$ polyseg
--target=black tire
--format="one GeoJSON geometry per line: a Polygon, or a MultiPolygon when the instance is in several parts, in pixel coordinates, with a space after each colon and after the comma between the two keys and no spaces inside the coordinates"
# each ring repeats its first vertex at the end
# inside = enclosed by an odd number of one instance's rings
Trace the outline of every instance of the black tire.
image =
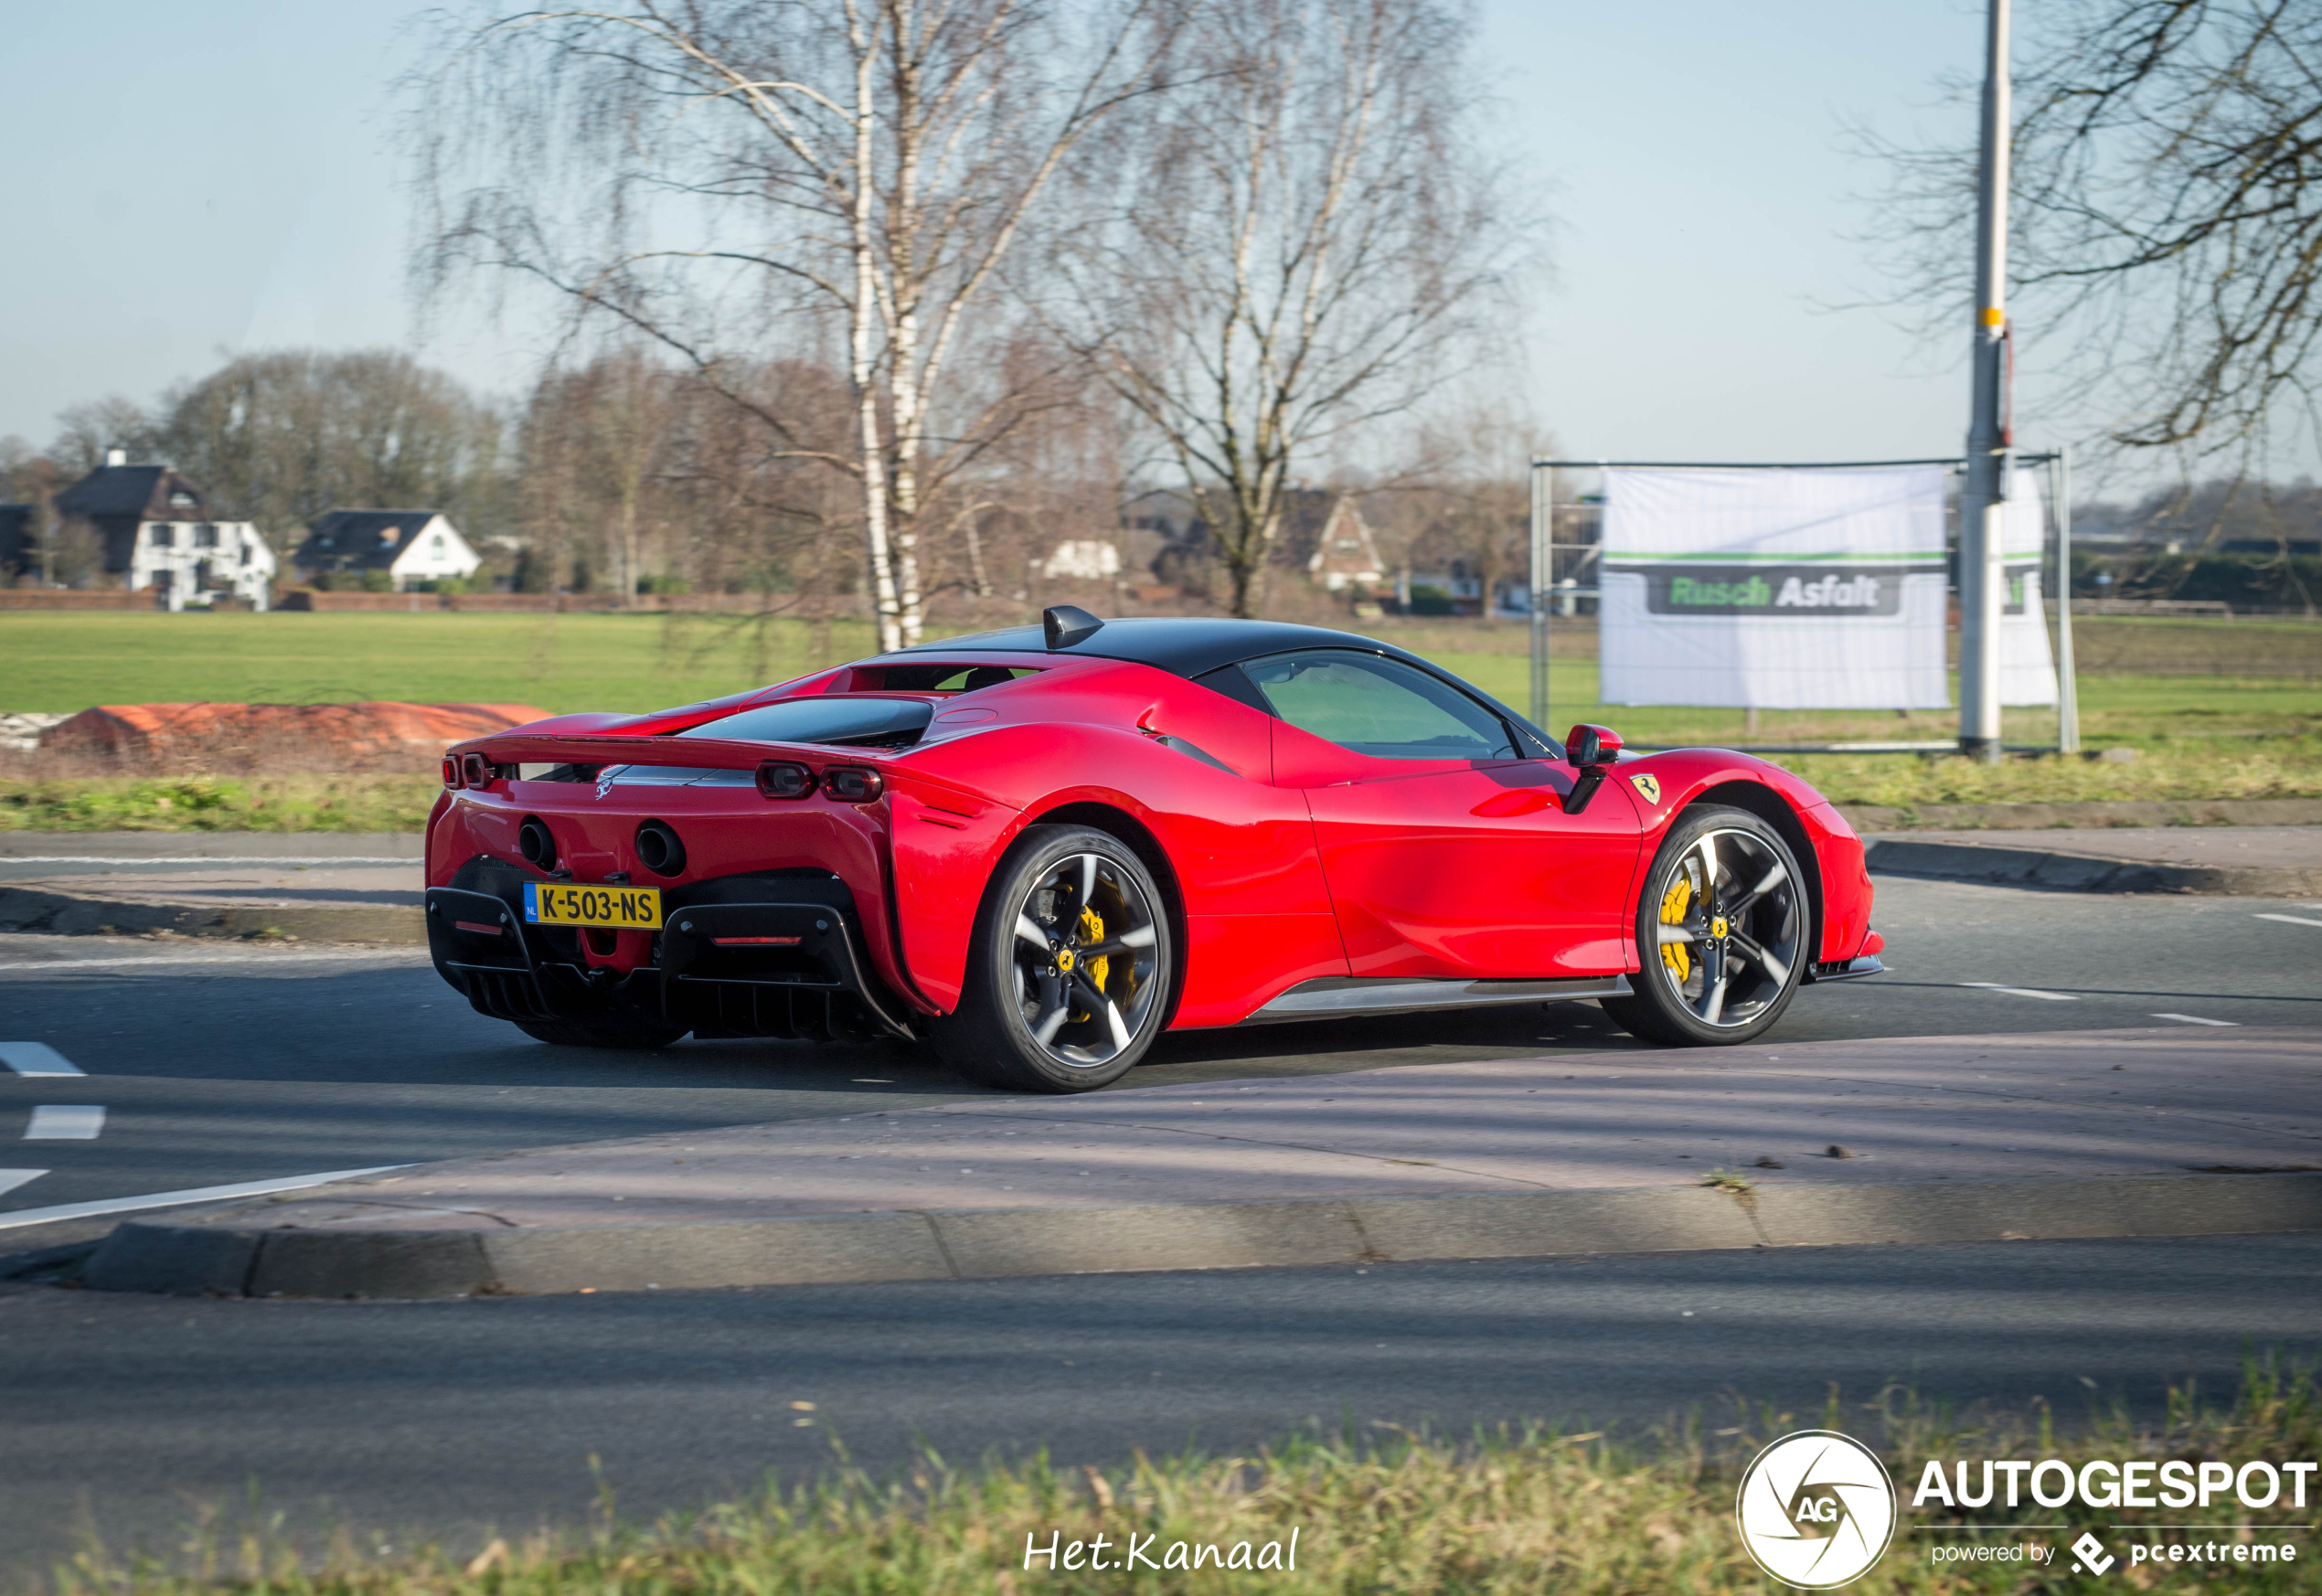
{"type": "Polygon", "coordinates": [[[1093,1090],[1116,1080],[1144,1056],[1162,1029],[1174,968],[1174,950],[1161,894],[1145,866],[1124,843],[1107,834],[1075,825],[1048,825],[1027,828],[996,871],[972,933],[966,979],[958,1010],[934,1027],[932,1040],[946,1062],[971,1080],[1008,1090],[1064,1093],[1093,1090]]]}
{"type": "Polygon", "coordinates": [[[1812,919],[1805,881],[1791,849],[1773,826],[1753,813],[1706,803],[1685,811],[1667,834],[1646,878],[1637,909],[1636,930],[1642,966],[1632,997],[1600,1000],[1602,1008],[1623,1028],[1642,1039],[1676,1046],[1728,1046],[1755,1039],[1778,1021],[1795,995],[1808,960],[1812,919]]]}
{"type": "Polygon", "coordinates": [[[516,1022],[519,1030],[535,1038],[551,1045],[650,1051],[666,1046],[687,1035],[687,1028],[629,1015],[611,1014],[584,1019],[516,1022]]]}

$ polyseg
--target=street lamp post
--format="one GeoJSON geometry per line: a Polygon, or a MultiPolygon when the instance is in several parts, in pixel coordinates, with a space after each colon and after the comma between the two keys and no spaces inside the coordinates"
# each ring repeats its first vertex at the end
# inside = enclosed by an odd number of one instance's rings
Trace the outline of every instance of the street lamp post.
{"type": "Polygon", "coordinates": [[[1970,757],[1996,763],[2003,755],[1997,649],[2004,591],[2003,501],[2008,490],[2009,418],[2006,415],[2008,324],[2005,311],[2010,115],[2008,69],[2010,0],[1989,0],[1986,80],[1982,105],[1971,416],[1960,517],[1958,580],[1961,604],[1960,751],[1970,757]]]}

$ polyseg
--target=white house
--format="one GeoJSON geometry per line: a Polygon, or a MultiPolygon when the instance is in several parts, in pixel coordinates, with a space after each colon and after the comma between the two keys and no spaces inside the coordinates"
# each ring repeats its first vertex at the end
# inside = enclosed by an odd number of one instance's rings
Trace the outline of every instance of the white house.
{"type": "Polygon", "coordinates": [[[245,522],[172,521],[154,520],[142,524],[133,561],[131,588],[156,590],[157,599],[174,612],[188,605],[206,606],[221,591],[229,591],[261,612],[267,609],[270,587],[279,567],[275,554],[252,524],[245,522]]]}
{"type": "Polygon", "coordinates": [[[1041,576],[1051,579],[1108,580],[1118,575],[1122,568],[1119,550],[1113,542],[1100,539],[1072,539],[1059,543],[1039,568],[1041,576]]]}
{"type": "Polygon", "coordinates": [[[106,462],[58,496],[55,508],[67,521],[85,524],[103,538],[105,571],[131,591],[152,591],[171,611],[208,604],[220,593],[232,593],[262,611],[278,565],[273,551],[250,523],[214,519],[200,487],[166,465],[128,465],[124,449],[108,449],[106,462]]]}
{"type": "Polygon", "coordinates": [[[385,571],[394,591],[408,591],[422,581],[468,579],[481,565],[481,557],[442,513],[427,510],[331,510],[316,519],[292,560],[304,580],[326,574],[385,571]]]}

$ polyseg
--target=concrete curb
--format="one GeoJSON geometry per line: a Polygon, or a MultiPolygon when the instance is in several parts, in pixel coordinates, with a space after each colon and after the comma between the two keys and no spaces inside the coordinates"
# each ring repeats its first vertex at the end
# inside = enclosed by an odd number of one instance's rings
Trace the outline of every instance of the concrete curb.
{"type": "Polygon", "coordinates": [[[249,1208],[123,1223],[94,1253],[83,1277],[90,1288],[181,1294],[400,1298],[884,1282],[1773,1247],[2273,1233],[2322,1229],[2322,1173],[2112,1176],[1872,1186],[1773,1186],[1741,1197],[1706,1187],[1462,1194],[1145,1207],[887,1212],[634,1227],[336,1231],[266,1228],[249,1208]]]}
{"type": "Polygon", "coordinates": [[[1927,842],[1891,836],[1868,840],[1867,865],[1872,873],[2087,892],[2184,894],[2283,898],[2322,897],[2322,870],[2287,867],[2214,866],[2130,860],[2015,846],[1927,842]]]}
{"type": "Polygon", "coordinates": [[[124,901],[91,895],[0,886],[0,931],[63,935],[130,934],[165,931],[186,937],[240,939],[272,936],[305,941],[407,945],[426,943],[424,910],[417,905],[365,905],[251,908],[124,901]]]}
{"type": "Polygon", "coordinates": [[[1859,833],[1906,830],[2004,830],[2089,827],[2257,826],[2322,825],[2322,799],[2104,801],[2046,803],[1942,803],[1892,806],[1844,803],[1837,806],[1859,833]]]}

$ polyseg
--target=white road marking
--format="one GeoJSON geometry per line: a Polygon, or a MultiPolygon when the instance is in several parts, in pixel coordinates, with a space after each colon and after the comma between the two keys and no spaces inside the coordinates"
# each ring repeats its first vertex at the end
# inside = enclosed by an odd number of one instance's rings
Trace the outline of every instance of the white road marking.
{"type": "Polygon", "coordinates": [[[80,1077],[84,1072],[66,1059],[51,1047],[43,1043],[27,1042],[0,1042],[0,1062],[20,1077],[80,1077]]]}
{"type": "Polygon", "coordinates": [[[5,1168],[0,1170],[0,1197],[7,1193],[48,1173],[45,1169],[5,1168]]]}
{"type": "Polygon", "coordinates": [[[2312,919],[2275,913],[2257,913],[2253,917],[2263,920],[2306,926],[2322,927],[2322,919],[2312,919]]]}
{"type": "Polygon", "coordinates": [[[0,1213],[0,1230],[77,1218],[95,1217],[154,1208],[272,1194],[346,1180],[410,1166],[400,1165],[344,1170],[275,1179],[203,1187],[0,1213]]]}
{"type": "Polygon", "coordinates": [[[2155,1013],[2152,1017],[2200,1026],[2224,1027],[2236,1027],[2240,1023],[2176,1013],[2155,1013]]]}
{"type": "Polygon", "coordinates": [[[424,862],[415,857],[349,856],[159,856],[141,858],[114,856],[26,856],[0,855],[0,867],[38,864],[75,864],[127,867],[154,864],[191,865],[337,867],[351,866],[419,866],[424,862]]]}
{"type": "Polygon", "coordinates": [[[2054,1001],[2078,1001],[2077,995],[2008,985],[1993,983],[1976,982],[1959,984],[1965,987],[1982,989],[2027,997],[2054,1001]]]}
{"type": "Polygon", "coordinates": [[[101,1105],[40,1105],[34,1108],[23,1139],[31,1140],[94,1140],[101,1134],[107,1111],[101,1105]]]}
{"type": "Polygon", "coordinates": [[[308,951],[208,955],[102,955],[92,958],[0,962],[0,972],[47,971],[165,965],[235,965],[329,962],[344,963],[379,960],[417,964],[426,957],[422,950],[413,949],[405,954],[392,949],[352,948],[343,951],[308,951]]]}

